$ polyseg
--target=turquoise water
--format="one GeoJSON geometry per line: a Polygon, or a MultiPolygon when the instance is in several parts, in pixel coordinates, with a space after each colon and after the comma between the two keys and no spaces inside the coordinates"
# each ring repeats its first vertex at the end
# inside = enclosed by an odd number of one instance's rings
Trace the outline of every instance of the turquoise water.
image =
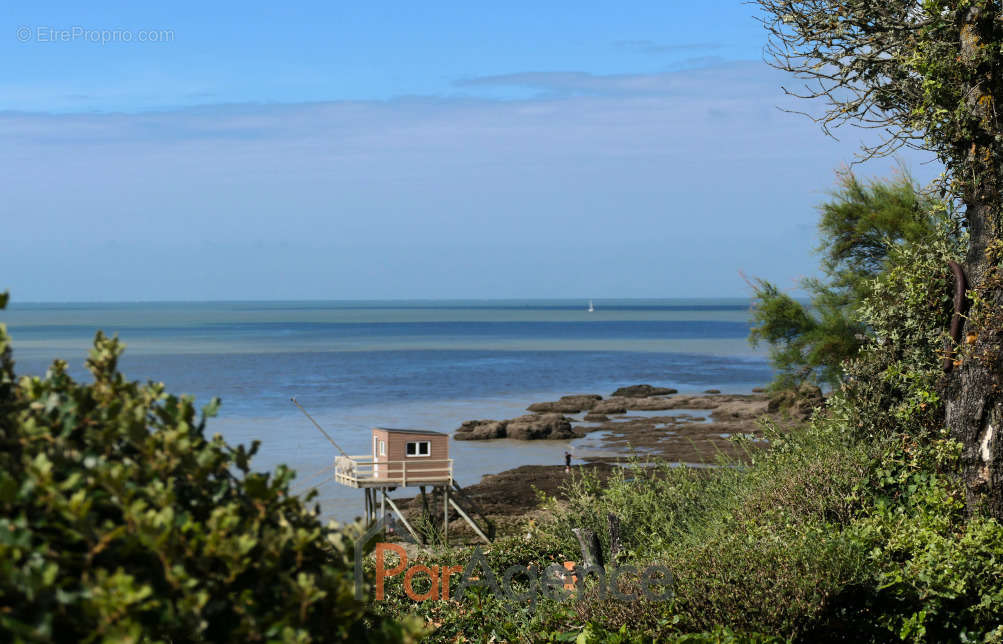
{"type": "MultiPolygon", "coordinates": [[[[712,387],[737,393],[767,382],[772,375],[763,355],[748,346],[749,313],[747,300],[697,300],[596,300],[597,312],[586,313],[587,301],[441,301],[14,304],[0,315],[12,334],[19,373],[42,373],[53,358],[67,358],[75,375],[87,379],[82,364],[96,329],[118,334],[128,347],[120,365],[129,378],[164,381],[171,391],[194,394],[201,401],[220,395],[224,406],[210,427],[233,442],[263,441],[256,465],[264,470],[284,461],[306,475],[329,466],[335,450],[288,401],[295,395],[349,453],[366,453],[371,426],[419,427],[448,432],[472,418],[507,418],[520,415],[529,403],[571,393],[609,394],[615,387],[643,382],[697,392],[712,387]]],[[[450,443],[459,483],[472,484],[484,474],[523,464],[559,464],[566,444],[506,442],[450,443]]],[[[328,484],[319,489],[325,515],[347,520],[360,511],[361,492],[328,484]]]]}

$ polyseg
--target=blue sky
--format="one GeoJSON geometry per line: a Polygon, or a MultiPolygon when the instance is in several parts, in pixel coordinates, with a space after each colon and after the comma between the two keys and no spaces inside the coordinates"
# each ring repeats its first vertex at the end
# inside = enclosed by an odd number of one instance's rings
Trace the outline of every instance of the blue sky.
{"type": "MultiPolygon", "coordinates": [[[[815,206],[833,184],[834,170],[852,160],[864,132],[847,129],[838,142],[824,137],[809,120],[776,109],[793,106],[780,89],[789,79],[760,62],[764,34],[749,5],[738,2],[662,2],[627,3],[411,3],[103,3],[102,9],[69,2],[8,7],[0,21],[0,211],[5,243],[0,258],[0,285],[21,301],[84,300],[543,297],[676,297],[748,295],[739,271],[770,278],[787,288],[814,269],[815,206]]],[[[919,155],[902,157],[922,181],[939,171],[919,155]]],[[[895,162],[883,159],[860,168],[862,174],[887,174],[895,162]]]]}

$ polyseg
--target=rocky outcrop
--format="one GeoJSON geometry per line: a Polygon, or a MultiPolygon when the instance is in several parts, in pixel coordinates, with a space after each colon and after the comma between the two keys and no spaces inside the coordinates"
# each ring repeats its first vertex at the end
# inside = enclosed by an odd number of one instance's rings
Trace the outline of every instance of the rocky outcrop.
{"type": "Polygon", "coordinates": [[[504,438],[506,435],[505,422],[490,420],[472,420],[464,422],[455,432],[454,437],[457,440],[484,440],[500,438],[504,438]]]}
{"type": "Polygon", "coordinates": [[[744,403],[748,401],[766,401],[762,395],[695,395],[681,394],[667,397],[630,398],[626,397],[612,397],[599,402],[592,408],[591,413],[596,413],[614,415],[626,413],[630,411],[653,411],[682,409],[705,410],[712,410],[729,403],[744,403]]]}
{"type": "Polygon", "coordinates": [[[626,413],[627,409],[623,398],[612,398],[599,402],[596,406],[592,408],[592,413],[609,415],[608,414],[616,415],[626,413]]]}
{"type": "Polygon", "coordinates": [[[506,426],[507,437],[520,440],[557,439],[566,439],[575,437],[570,420],[560,414],[531,414],[507,421],[506,426]]]}
{"type": "Polygon", "coordinates": [[[521,440],[566,439],[577,437],[569,419],[558,413],[546,413],[542,414],[530,414],[506,421],[484,420],[465,421],[454,433],[454,440],[487,440],[501,438],[509,438],[521,440]]]}
{"type": "MultiPolygon", "coordinates": [[[[573,428],[571,419],[562,414],[577,411],[584,405],[591,406],[583,419],[587,422],[616,423],[625,422],[647,422],[647,418],[610,419],[609,416],[621,416],[632,411],[690,410],[710,410],[712,420],[722,423],[748,423],[767,413],[773,413],[783,401],[778,398],[769,398],[760,394],[724,394],[704,395],[678,394],[670,396],[632,397],[616,396],[604,400],[595,395],[566,396],[548,405],[562,406],[570,412],[543,411],[508,420],[478,420],[466,422],[453,433],[456,440],[482,440],[509,438],[521,440],[571,439],[595,428],[573,428]]],[[[812,408],[821,404],[821,391],[815,389],[803,389],[795,405],[802,405],[809,415],[812,408]]],[[[543,403],[531,406],[531,409],[552,409],[537,407],[543,403]]],[[[677,414],[666,418],[680,418],[677,414]]]]}
{"type": "Polygon", "coordinates": [[[677,393],[676,389],[660,387],[656,387],[646,384],[639,384],[620,388],[613,392],[612,397],[644,398],[653,396],[668,395],[677,393]]]}
{"type": "Polygon", "coordinates": [[[805,419],[809,418],[816,407],[821,407],[826,403],[820,387],[805,383],[796,390],[791,389],[774,392],[769,395],[768,413],[786,413],[798,418],[805,419]]]}
{"type": "Polygon", "coordinates": [[[735,400],[723,402],[713,409],[710,415],[713,420],[718,421],[753,420],[767,413],[768,409],[768,401],[764,399],[751,401],[747,400],[735,400]]]}
{"type": "Polygon", "coordinates": [[[599,395],[591,394],[589,395],[575,395],[563,396],[560,400],[552,402],[540,402],[531,404],[526,410],[534,412],[575,413],[592,409],[603,398],[599,395]]]}
{"type": "Polygon", "coordinates": [[[622,414],[629,410],[644,410],[649,411],[682,408],[678,401],[689,399],[685,396],[680,398],[674,397],[666,398],[662,397],[646,398],[640,398],[618,397],[606,399],[595,406],[592,411],[597,413],[610,414],[622,414]]]}
{"type": "Polygon", "coordinates": [[[704,391],[705,394],[720,394],[722,390],[716,389],[709,389],[704,391]]]}

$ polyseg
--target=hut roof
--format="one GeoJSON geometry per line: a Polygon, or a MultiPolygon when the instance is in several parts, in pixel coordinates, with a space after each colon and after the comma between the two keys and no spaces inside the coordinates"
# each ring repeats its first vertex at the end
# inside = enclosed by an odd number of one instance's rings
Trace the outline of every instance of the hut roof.
{"type": "Polygon", "coordinates": [[[396,428],[376,427],[376,429],[393,433],[413,434],[430,435],[437,435],[446,436],[447,434],[438,431],[419,429],[404,429],[396,428]]]}

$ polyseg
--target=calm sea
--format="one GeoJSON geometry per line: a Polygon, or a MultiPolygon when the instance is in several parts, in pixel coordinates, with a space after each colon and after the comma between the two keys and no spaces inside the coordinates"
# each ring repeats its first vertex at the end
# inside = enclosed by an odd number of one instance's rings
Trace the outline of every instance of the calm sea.
{"type": "MultiPolygon", "coordinates": [[[[288,400],[294,395],[350,454],[367,453],[372,426],[415,427],[451,432],[466,419],[517,417],[529,403],[572,393],[608,394],[621,385],[648,383],[693,392],[711,388],[744,393],[772,378],[765,356],[748,347],[749,305],[748,300],[703,299],[695,300],[596,300],[597,311],[588,314],[586,301],[389,301],[67,304],[11,304],[0,316],[12,335],[19,374],[42,374],[53,358],[67,359],[75,376],[87,380],[82,364],[95,332],[117,333],[127,346],[120,368],[132,379],[163,381],[172,392],[194,394],[200,402],[219,395],[224,406],[209,426],[232,442],[263,441],[256,464],[262,470],[284,462],[299,470],[303,482],[330,465],[336,451],[288,400]]],[[[496,441],[487,443],[451,442],[457,480],[464,485],[477,482],[482,475],[523,464],[559,464],[567,443],[496,441]]],[[[362,492],[327,483],[318,489],[324,514],[345,521],[361,512],[362,492]]],[[[586,454],[590,444],[587,438],[573,444],[577,454],[586,454]]]]}

